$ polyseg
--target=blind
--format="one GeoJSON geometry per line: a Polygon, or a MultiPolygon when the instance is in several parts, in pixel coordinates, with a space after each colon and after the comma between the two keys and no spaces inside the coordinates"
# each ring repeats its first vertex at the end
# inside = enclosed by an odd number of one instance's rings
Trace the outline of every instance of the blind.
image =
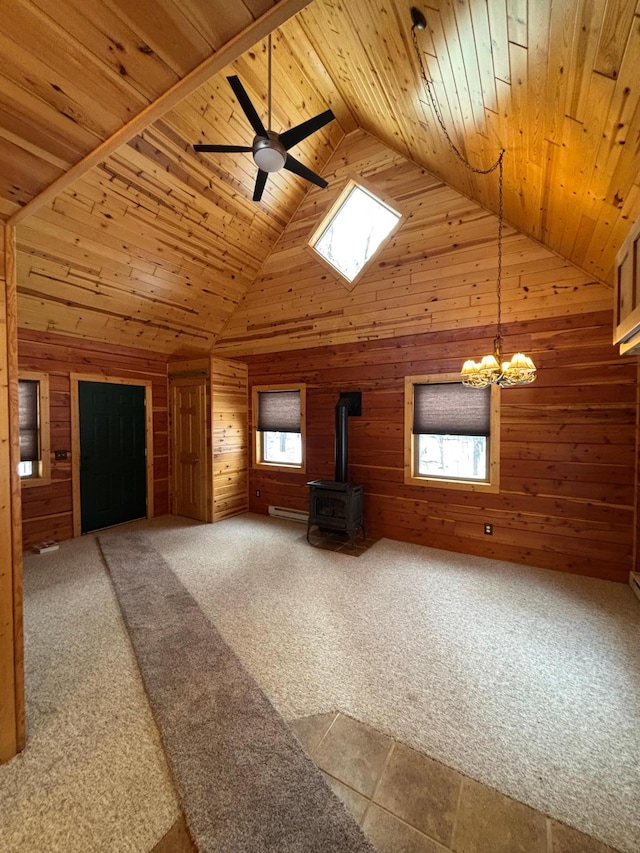
{"type": "Polygon", "coordinates": [[[258,392],[258,431],[301,433],[300,400],[300,390],[288,390],[286,391],[272,391],[258,392]]]}
{"type": "Polygon", "coordinates": [[[418,384],[414,386],[414,413],[413,434],[421,434],[484,436],[490,436],[490,387],[480,389],[464,387],[459,383],[418,384]]]}
{"type": "Polygon", "coordinates": [[[34,462],[39,460],[39,435],[38,412],[39,384],[38,380],[19,380],[19,420],[20,442],[20,460],[34,462]]]}

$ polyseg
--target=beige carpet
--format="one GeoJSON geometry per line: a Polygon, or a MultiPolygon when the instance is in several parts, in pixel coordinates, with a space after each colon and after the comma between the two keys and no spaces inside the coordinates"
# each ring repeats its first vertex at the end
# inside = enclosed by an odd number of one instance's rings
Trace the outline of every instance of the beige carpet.
{"type": "Polygon", "coordinates": [[[297,718],[338,708],[458,770],[628,853],[640,852],[640,605],[628,586],[382,540],[356,560],[307,546],[298,524],[249,515],[214,525],[186,525],[182,520],[161,519],[153,525],[152,540],[285,718],[297,718]]]}
{"type": "Polygon", "coordinates": [[[62,544],[59,552],[25,558],[25,624],[26,690],[28,745],[23,753],[0,768],[0,851],[9,853],[148,853],[180,815],[178,804],[124,624],[93,536],[62,544]]]}
{"type": "MultiPolygon", "coordinates": [[[[636,804],[640,783],[640,606],[628,587],[382,540],[357,560],[306,545],[300,525],[249,515],[208,526],[167,517],[131,527],[143,529],[279,710],[289,719],[340,709],[459,770],[629,853],[640,851],[640,814],[636,804]]],[[[29,558],[26,573],[28,712],[32,741],[24,757],[0,769],[0,850],[142,850],[151,848],[177,817],[177,808],[115,603],[91,536],[62,546],[60,553],[29,558]],[[109,692],[115,690],[123,718],[115,722],[109,692]],[[36,846],[45,831],[59,844],[36,846]],[[119,841],[100,841],[102,831],[119,834],[119,841]],[[85,844],[72,847],[78,823],[85,844]],[[60,659],[66,661],[62,675],[53,672],[60,659]],[[123,768],[124,783],[117,782],[117,767],[123,768]]]]}

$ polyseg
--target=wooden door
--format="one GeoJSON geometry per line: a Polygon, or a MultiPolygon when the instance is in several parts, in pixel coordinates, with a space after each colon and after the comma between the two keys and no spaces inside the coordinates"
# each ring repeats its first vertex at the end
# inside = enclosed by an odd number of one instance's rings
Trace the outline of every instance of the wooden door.
{"type": "Polygon", "coordinates": [[[145,390],[143,386],[80,381],[78,386],[80,466],[81,531],[85,533],[147,516],[147,507],[145,390]]]}
{"type": "Polygon", "coordinates": [[[178,379],[173,381],[171,387],[172,439],[173,450],[172,505],[174,514],[203,521],[207,521],[207,489],[206,438],[207,432],[206,379],[178,379]]]}

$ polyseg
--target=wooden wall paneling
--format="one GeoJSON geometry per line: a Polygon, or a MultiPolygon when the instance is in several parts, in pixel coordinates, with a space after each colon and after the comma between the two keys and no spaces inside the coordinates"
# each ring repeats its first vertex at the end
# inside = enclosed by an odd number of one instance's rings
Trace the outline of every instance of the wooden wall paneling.
{"type": "MultiPolygon", "coordinates": [[[[610,103],[604,132],[599,145],[589,188],[593,201],[591,206],[594,216],[597,212],[596,205],[598,199],[606,199],[610,205],[614,202],[614,194],[623,200],[637,176],[627,165],[625,171],[626,181],[622,173],[612,190],[613,177],[620,162],[627,160],[626,140],[632,138],[634,118],[636,128],[638,122],[637,105],[629,95],[639,87],[636,71],[640,57],[640,40],[636,37],[630,39],[622,60],[616,71],[616,83],[610,103]]],[[[636,25],[636,32],[640,32],[640,18],[636,25]]],[[[621,203],[616,199],[616,206],[621,203]]]]}
{"type": "Polygon", "coordinates": [[[484,110],[489,110],[494,113],[498,110],[495,80],[496,74],[496,52],[490,29],[490,15],[488,6],[476,5],[470,5],[472,31],[468,35],[469,40],[475,39],[476,51],[476,57],[482,90],[482,102],[484,110]]]}
{"type": "MultiPolygon", "coordinates": [[[[200,358],[168,362],[169,383],[201,380],[206,390],[206,440],[207,456],[206,465],[201,466],[203,481],[202,486],[206,499],[206,519],[212,523],[248,510],[248,497],[247,364],[216,358],[200,358]]],[[[175,512],[175,501],[172,497],[171,506],[175,512]]],[[[175,487],[172,483],[172,496],[175,492],[175,487]]]]}
{"type": "Polygon", "coordinates": [[[487,3],[487,11],[491,36],[493,60],[496,80],[500,80],[508,84],[510,80],[510,68],[508,46],[509,41],[506,3],[487,3]]]}
{"type": "Polygon", "coordinates": [[[0,763],[8,760],[24,747],[25,737],[22,593],[22,554],[20,546],[20,486],[18,476],[19,447],[18,403],[17,309],[16,296],[16,250],[14,229],[9,226],[0,229],[0,360],[0,466],[4,472],[0,484],[0,763]]]}
{"type": "Polygon", "coordinates": [[[614,80],[618,78],[634,16],[636,12],[632,5],[621,0],[614,0],[614,2],[608,2],[602,23],[595,60],[593,68],[594,72],[607,76],[614,80]]]}
{"type": "Polygon", "coordinates": [[[37,153],[44,162],[66,168],[81,157],[84,150],[93,145],[97,145],[99,140],[92,132],[69,120],[64,113],[51,108],[36,95],[5,77],[0,92],[0,109],[3,119],[3,135],[12,145],[10,150],[13,155],[18,155],[16,164],[18,168],[22,150],[37,153]]]}
{"type": "MultiPolygon", "coordinates": [[[[133,9],[123,2],[36,0],[16,5],[0,24],[1,89],[0,94],[0,172],[12,177],[0,182],[0,215],[15,215],[18,223],[35,211],[35,205],[22,209],[42,187],[48,187],[37,203],[42,205],[135,137],[147,168],[155,161],[155,192],[175,195],[175,224],[214,219],[213,208],[224,208],[230,219],[237,208],[263,222],[262,208],[280,231],[296,209],[306,188],[296,176],[272,175],[260,210],[249,202],[253,180],[251,157],[193,155],[193,139],[243,141],[248,126],[223,77],[230,71],[241,72],[263,112],[265,95],[264,36],[274,29],[274,124],[290,125],[330,104],[339,119],[299,145],[302,159],[319,169],[342,131],[359,126],[495,212],[497,208],[497,182],[469,173],[450,151],[429,104],[412,49],[408,9],[396,0],[358,0],[342,5],[326,0],[289,0],[228,4],[223,0],[156,3],[146,0],[133,9]],[[167,115],[193,100],[200,114],[193,137],[172,127],[167,115]]],[[[610,281],[615,250],[640,212],[637,164],[632,140],[640,122],[639,91],[632,74],[640,49],[640,24],[636,0],[544,0],[532,5],[523,0],[471,0],[467,5],[444,0],[427,9],[427,30],[416,35],[451,137],[478,167],[493,162],[501,146],[507,149],[505,199],[506,220],[603,280],[610,281]]],[[[252,252],[257,228],[241,229],[240,251],[252,252]]],[[[213,255],[224,253],[224,233],[212,227],[209,237],[213,255]]],[[[59,331],[72,332],[76,312],[65,329],[59,310],[53,311],[59,331]]],[[[192,349],[208,350],[207,342],[196,335],[192,349]]],[[[90,332],[96,334],[97,318],[91,317],[90,332]]]]}
{"type": "MultiPolygon", "coordinates": [[[[132,384],[150,383],[152,390],[152,405],[147,405],[146,418],[152,420],[152,448],[147,457],[148,470],[153,465],[153,476],[147,490],[155,516],[168,513],[168,432],[167,407],[166,357],[130,347],[105,346],[51,334],[44,334],[21,329],[19,333],[19,361],[21,369],[43,372],[49,374],[52,470],[52,485],[23,490],[23,515],[22,546],[26,549],[46,539],[64,540],[72,537],[79,528],[79,518],[73,514],[72,466],[75,456],[72,445],[71,406],[77,404],[77,395],[71,393],[70,374],[82,372],[94,376],[99,382],[111,376],[122,382],[132,384]],[[68,454],[67,461],[55,460],[55,450],[65,450],[68,454]]],[[[78,505],[79,493],[74,497],[78,505]]]]}
{"type": "Polygon", "coordinates": [[[529,43],[528,40],[527,18],[528,8],[527,0],[506,0],[508,33],[510,41],[523,47],[527,48],[529,43]]]}
{"type": "Polygon", "coordinates": [[[109,67],[105,67],[94,62],[92,53],[68,33],[54,18],[50,18],[32,4],[16,3],[7,9],[0,27],[0,49],[5,38],[15,46],[10,55],[14,66],[5,66],[4,73],[15,81],[39,92],[44,101],[50,98],[51,80],[65,80],[65,87],[55,91],[62,111],[73,112],[78,123],[88,128],[104,139],[130,119],[148,102],[139,92],[129,85],[127,78],[109,67]],[[30,35],[28,42],[23,45],[22,35],[27,31],[30,35]],[[123,97],[123,90],[128,94],[128,99],[123,97]]]}
{"type": "MultiPolygon", "coordinates": [[[[615,89],[615,82],[599,74],[592,74],[589,80],[588,91],[588,104],[585,108],[582,123],[571,122],[569,137],[571,147],[580,151],[582,163],[574,161],[566,163],[563,170],[567,183],[568,195],[575,198],[578,194],[576,188],[585,186],[588,203],[592,198],[590,188],[593,166],[585,169],[584,163],[594,164],[602,137],[601,116],[609,114],[609,108],[615,89]]],[[[593,207],[581,199],[581,203],[568,210],[565,219],[564,231],[558,230],[554,238],[554,248],[565,256],[572,257],[572,249],[578,233],[577,226],[580,214],[593,212],[593,207]]],[[[588,269],[590,265],[588,260],[585,265],[583,258],[575,259],[588,269]]],[[[605,205],[609,213],[609,206],[605,198],[600,206],[601,211],[605,205]]]]}
{"type": "MultiPolygon", "coordinates": [[[[173,353],[207,352],[259,269],[306,190],[301,179],[287,174],[272,177],[270,209],[255,205],[224,172],[211,174],[219,158],[196,156],[191,144],[200,138],[210,94],[225,105],[215,108],[216,121],[208,136],[215,138],[217,128],[225,128],[224,112],[242,113],[229,86],[221,75],[194,93],[192,97],[119,149],[30,218],[20,229],[21,311],[23,326],[123,344],[135,336],[137,344],[173,353]]],[[[322,95],[307,82],[303,97],[290,86],[284,97],[283,121],[292,121],[291,102],[305,117],[326,105],[322,95]]],[[[316,135],[324,149],[321,154],[306,141],[299,147],[312,153],[319,170],[343,132],[336,122],[316,135]]],[[[254,68],[248,59],[235,64],[257,79],[256,88],[262,94],[267,60],[257,51],[254,68]]],[[[247,178],[253,184],[255,169],[250,157],[239,157],[249,164],[247,178]]],[[[285,81],[291,61],[276,68],[285,81]]],[[[243,113],[238,123],[245,135],[249,130],[243,113]]],[[[294,63],[296,73],[304,77],[301,66],[294,63]]]]}
{"type": "Polygon", "coordinates": [[[501,485],[499,494],[486,494],[405,486],[403,474],[403,377],[425,373],[447,373],[459,368],[465,356],[482,352],[492,327],[426,333],[413,336],[281,352],[277,358],[260,353],[248,356],[250,386],[294,381],[307,383],[307,470],[304,474],[250,470],[250,509],[265,513],[269,504],[306,508],[308,497],[305,481],[313,477],[333,477],[333,408],[341,390],[362,390],[363,417],[350,421],[350,480],[365,483],[365,509],[368,533],[538,566],[624,581],[631,565],[634,534],[637,366],[633,359],[620,360],[610,342],[611,311],[603,312],[509,323],[506,339],[507,350],[523,347],[539,366],[539,380],[531,386],[501,390],[501,485]],[[482,526],[487,519],[494,522],[494,536],[484,536],[482,526]],[[257,487],[262,497],[253,497],[257,487]]]}
{"type": "Polygon", "coordinates": [[[339,124],[345,133],[349,133],[357,129],[358,125],[350,107],[333,80],[329,70],[316,52],[305,50],[304,46],[307,39],[302,22],[298,16],[293,16],[280,31],[281,42],[284,50],[296,59],[301,72],[310,77],[314,85],[319,86],[327,107],[332,109],[339,124]]]}
{"type": "MultiPolygon", "coordinates": [[[[178,75],[155,51],[147,49],[143,38],[123,21],[108,4],[103,3],[92,6],[78,0],[36,0],[35,5],[51,19],[57,22],[93,59],[108,67],[112,74],[124,79],[122,85],[126,83],[146,98],[147,102],[152,101],[177,81],[178,75]]],[[[153,21],[148,21],[147,26],[153,25],[153,21]]]]}
{"type": "MultiPolygon", "coordinates": [[[[485,108],[483,88],[481,84],[476,44],[474,40],[473,25],[469,5],[453,4],[447,0],[440,5],[440,14],[444,17],[447,36],[447,47],[459,96],[462,100],[465,125],[465,139],[475,137],[468,132],[473,126],[476,133],[483,135],[485,131],[485,108]]],[[[476,154],[475,147],[472,142],[472,152],[476,154]]]]}
{"type": "Polygon", "coordinates": [[[52,164],[47,160],[43,161],[33,150],[22,151],[19,157],[15,157],[15,144],[5,138],[0,138],[0,194],[8,203],[7,209],[13,209],[14,204],[19,208],[27,203],[30,198],[38,191],[39,187],[52,181],[62,174],[63,170],[60,166],[52,164]]]}
{"type": "MultiPolygon", "coordinates": [[[[497,273],[497,218],[366,134],[359,131],[342,140],[328,164],[325,174],[333,180],[327,194],[311,191],[265,263],[261,273],[238,306],[215,345],[214,353],[226,356],[264,351],[288,350],[319,344],[328,333],[336,343],[371,338],[391,337],[421,331],[444,330],[493,322],[496,316],[495,277],[497,273]],[[368,186],[393,199],[406,214],[387,246],[366,270],[350,293],[307,249],[307,241],[347,180],[365,173],[368,186]]],[[[503,245],[503,319],[507,322],[606,309],[612,304],[610,290],[529,238],[506,227],[503,245]]]]}
{"type": "Polygon", "coordinates": [[[211,397],[212,507],[211,520],[215,522],[248,510],[248,370],[246,364],[214,358],[211,360],[210,377],[211,397]]]}
{"type": "MultiPolygon", "coordinates": [[[[310,0],[281,0],[264,14],[212,53],[205,44],[194,44],[200,38],[197,28],[187,20],[173,3],[166,3],[159,13],[156,3],[145,1],[132,6],[119,4],[118,13],[134,30],[147,27],[152,21],[161,42],[175,47],[182,41],[183,62],[189,66],[178,69],[182,78],[155,100],[118,127],[98,129],[98,133],[103,142],[63,175],[52,182],[36,197],[12,216],[14,225],[50,202],[58,193],[69,186],[78,178],[105,159],[118,148],[168,111],[259,40],[310,2],[310,0]],[[194,60],[200,50],[201,61],[198,66],[194,60]]],[[[95,122],[94,113],[87,113],[87,121],[95,122]]],[[[162,57],[162,49],[152,43],[153,49],[162,57]]],[[[222,18],[228,22],[228,17],[223,14],[222,18]]]]}
{"type": "MultiPolygon", "coordinates": [[[[430,77],[433,81],[437,101],[450,136],[463,155],[467,157],[468,138],[466,132],[464,111],[455,82],[455,75],[447,48],[447,43],[440,14],[431,14],[429,27],[431,31],[434,48],[436,52],[434,60],[427,56],[426,64],[430,77]]],[[[456,184],[464,194],[471,198],[474,189],[473,178],[468,170],[461,168],[459,164],[455,167],[456,184]]],[[[433,122],[437,120],[429,100],[429,114],[433,122]]],[[[448,150],[444,155],[453,163],[456,157],[448,150]]],[[[438,177],[442,177],[441,170],[438,177]]],[[[376,132],[372,127],[371,132],[376,132]]]]}

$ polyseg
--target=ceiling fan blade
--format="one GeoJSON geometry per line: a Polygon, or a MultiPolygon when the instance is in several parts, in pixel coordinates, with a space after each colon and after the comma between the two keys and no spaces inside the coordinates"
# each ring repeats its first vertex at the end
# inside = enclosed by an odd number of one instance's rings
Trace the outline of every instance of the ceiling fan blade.
{"type": "Polygon", "coordinates": [[[284,168],[300,176],[322,188],[326,187],[328,183],[327,181],[315,173],[293,157],[288,154],[284,166],[284,168]]]}
{"type": "Polygon", "coordinates": [[[259,202],[261,199],[268,175],[266,171],[259,169],[256,180],[253,197],[253,201],[259,202]]]}
{"type": "Polygon", "coordinates": [[[232,153],[239,152],[251,152],[253,148],[249,146],[231,145],[203,144],[194,144],[193,147],[195,151],[200,152],[232,153]]]}
{"type": "Polygon", "coordinates": [[[335,119],[333,111],[329,109],[324,112],[278,135],[280,140],[287,150],[335,119]]]}
{"type": "Polygon", "coordinates": [[[238,77],[235,75],[227,77],[229,83],[234,92],[239,103],[256,134],[263,137],[267,135],[266,130],[247,93],[238,77]]]}

